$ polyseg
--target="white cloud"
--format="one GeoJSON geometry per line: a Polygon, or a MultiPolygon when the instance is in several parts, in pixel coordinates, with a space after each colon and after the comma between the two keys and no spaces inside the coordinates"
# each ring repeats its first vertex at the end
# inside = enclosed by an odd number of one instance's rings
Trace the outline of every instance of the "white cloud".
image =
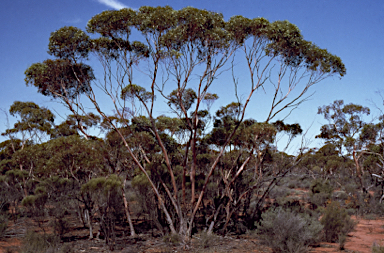
{"type": "Polygon", "coordinates": [[[119,10],[123,8],[130,8],[130,7],[125,5],[117,0],[97,0],[98,2],[114,9],[119,10]]]}

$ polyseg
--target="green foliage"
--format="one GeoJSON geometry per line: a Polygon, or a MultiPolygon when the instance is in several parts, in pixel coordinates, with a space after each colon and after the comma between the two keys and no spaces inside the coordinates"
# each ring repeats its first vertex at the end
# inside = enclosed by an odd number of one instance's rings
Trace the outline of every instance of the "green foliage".
{"type": "Polygon", "coordinates": [[[225,22],[222,14],[205,10],[201,10],[193,7],[186,7],[178,11],[175,11],[175,17],[177,22],[174,28],[169,30],[166,36],[164,36],[163,42],[167,47],[172,46],[173,49],[180,50],[183,45],[190,43],[196,45],[200,50],[200,57],[204,56],[206,46],[209,45],[210,49],[218,48],[223,48],[227,46],[228,38],[228,32],[223,29],[225,22]]]}
{"type": "Polygon", "coordinates": [[[146,132],[151,132],[152,127],[150,119],[144,116],[140,116],[136,117],[133,117],[131,121],[132,121],[132,128],[137,132],[145,131],[146,132]]]}
{"type": "Polygon", "coordinates": [[[79,135],[78,131],[82,128],[85,130],[89,129],[88,128],[96,126],[100,121],[100,117],[92,113],[89,113],[85,115],[68,115],[66,120],[59,125],[55,125],[55,129],[52,130],[51,137],[52,138],[64,137],[74,135],[79,135]]]}
{"type": "Polygon", "coordinates": [[[123,9],[114,11],[112,10],[105,11],[99,14],[94,16],[91,20],[88,21],[87,27],[87,31],[91,33],[98,33],[103,36],[112,38],[125,37],[127,38],[130,34],[132,26],[136,24],[136,16],[137,16],[136,12],[131,9],[123,9]]]}
{"type": "Polygon", "coordinates": [[[338,202],[333,202],[329,204],[325,210],[324,214],[320,221],[324,228],[324,234],[326,242],[337,242],[341,236],[345,236],[354,229],[355,223],[350,217],[345,209],[341,207],[338,202]]]}
{"type": "Polygon", "coordinates": [[[84,93],[88,93],[90,90],[90,84],[94,77],[91,67],[82,63],[71,63],[70,61],[61,59],[55,60],[46,60],[42,63],[36,63],[29,67],[25,72],[25,81],[27,85],[31,85],[38,88],[38,92],[45,96],[49,96],[54,98],[73,99],[78,95],[84,93]]]}
{"type": "Polygon", "coordinates": [[[48,196],[45,191],[40,193],[38,192],[37,192],[33,195],[29,195],[23,198],[21,204],[26,208],[27,214],[28,215],[33,218],[39,221],[46,215],[46,210],[45,206],[47,202],[48,198],[48,196]]]}
{"type": "Polygon", "coordinates": [[[257,231],[262,242],[266,244],[272,248],[274,252],[307,252],[308,245],[313,244],[319,241],[321,233],[323,227],[317,219],[308,215],[309,214],[300,213],[290,210],[286,210],[280,207],[274,209],[270,209],[266,212],[262,214],[262,220],[258,226],[257,231]]]}
{"type": "Polygon", "coordinates": [[[284,198],[288,196],[291,192],[292,191],[288,188],[284,186],[275,186],[269,193],[269,197],[273,199],[284,198]]]}
{"type": "Polygon", "coordinates": [[[43,165],[39,166],[36,171],[41,173],[41,175],[59,175],[63,177],[71,178],[83,182],[88,180],[91,174],[95,172],[99,175],[103,175],[105,170],[103,147],[99,141],[95,140],[86,140],[77,135],[70,135],[72,136],[57,137],[44,144],[44,152],[47,157],[43,165]]]}
{"type": "Polygon", "coordinates": [[[128,85],[122,89],[121,94],[121,98],[125,100],[128,98],[132,99],[134,98],[138,98],[140,101],[145,102],[146,102],[152,98],[152,94],[151,93],[146,91],[145,88],[142,87],[134,84],[130,84],[128,85]]]}
{"type": "Polygon", "coordinates": [[[168,104],[171,108],[173,107],[178,111],[182,112],[182,110],[188,111],[196,100],[197,96],[194,90],[189,88],[190,89],[178,89],[174,90],[169,94],[168,99],[169,99],[168,104]]]}
{"type": "Polygon", "coordinates": [[[15,101],[11,106],[9,110],[10,114],[13,116],[19,115],[20,119],[17,123],[15,123],[13,129],[7,129],[3,135],[7,135],[13,133],[21,132],[24,131],[33,132],[37,130],[43,132],[50,133],[53,126],[54,119],[54,115],[49,109],[45,108],[41,108],[36,104],[32,102],[25,102],[15,101]]]}
{"type": "Polygon", "coordinates": [[[358,190],[358,187],[356,183],[348,183],[344,185],[345,192],[350,195],[351,195],[355,194],[358,190]]]}
{"type": "MultiPolygon", "coordinates": [[[[239,103],[233,102],[225,106],[221,106],[219,110],[216,112],[216,116],[211,133],[206,137],[208,144],[214,144],[219,146],[223,146],[229,136],[236,126],[240,124],[238,119],[242,110],[243,106],[239,103]]],[[[249,130],[250,134],[257,132],[257,125],[253,126],[255,127],[250,127],[249,130]]],[[[235,137],[234,139],[231,143],[235,142],[235,137]]]]}
{"type": "Polygon", "coordinates": [[[329,181],[326,181],[319,179],[313,181],[310,187],[310,198],[309,202],[313,204],[315,208],[320,207],[325,205],[325,204],[331,197],[333,190],[332,186],[331,186],[329,181]]]}
{"type": "Polygon", "coordinates": [[[182,241],[182,239],[180,235],[176,234],[168,234],[163,237],[163,241],[171,246],[179,246],[182,241]]]}
{"type": "Polygon", "coordinates": [[[316,151],[310,150],[306,153],[302,155],[300,164],[304,167],[311,169],[316,174],[325,176],[330,174],[337,173],[343,173],[349,168],[354,165],[353,161],[341,155],[340,151],[337,146],[333,143],[327,143],[316,151]]]}
{"type": "Polygon", "coordinates": [[[121,178],[114,174],[113,174],[108,177],[109,178],[102,177],[94,178],[90,180],[86,183],[82,185],[81,190],[81,191],[85,192],[96,193],[103,193],[107,194],[109,192],[118,189],[120,189],[122,185],[122,181],[121,178]]]}
{"type": "Polygon", "coordinates": [[[321,126],[321,133],[315,137],[320,138],[331,141],[331,143],[335,144],[341,153],[342,152],[341,148],[344,147],[346,148],[348,152],[351,152],[356,145],[362,145],[359,142],[359,135],[363,134],[360,139],[365,141],[367,137],[363,137],[366,133],[367,127],[365,127],[366,124],[363,120],[363,115],[370,115],[370,110],[368,107],[364,107],[360,105],[353,104],[349,104],[345,105],[343,100],[335,100],[332,104],[327,106],[319,107],[318,114],[324,115],[324,118],[329,121],[329,124],[321,126]],[[363,129],[365,129],[363,133],[363,129]]]}
{"type": "Polygon", "coordinates": [[[242,45],[249,37],[254,36],[255,38],[267,40],[267,32],[270,25],[269,21],[264,18],[259,18],[249,19],[239,15],[238,16],[234,16],[230,18],[230,19],[226,24],[226,28],[231,34],[233,38],[238,44],[242,45]]]}
{"type": "Polygon", "coordinates": [[[8,215],[0,213],[0,239],[4,238],[5,237],[8,226],[8,215]]]}
{"type": "Polygon", "coordinates": [[[156,129],[157,127],[158,131],[163,132],[168,131],[171,137],[178,133],[181,133],[183,128],[184,123],[182,119],[176,118],[172,118],[162,115],[156,118],[156,129]]]}
{"type": "Polygon", "coordinates": [[[51,223],[51,227],[53,228],[54,234],[61,237],[66,233],[68,232],[70,227],[69,226],[69,222],[64,217],[60,217],[58,218],[54,218],[51,223]]]}
{"type": "Polygon", "coordinates": [[[235,143],[240,146],[242,145],[250,149],[253,148],[260,150],[266,149],[275,139],[278,130],[276,128],[273,124],[255,122],[255,123],[245,120],[239,130],[235,136],[235,143]]]}
{"type": "Polygon", "coordinates": [[[121,192],[122,188],[122,181],[120,177],[115,174],[110,174],[107,178],[103,177],[94,178],[90,180],[86,183],[81,186],[81,191],[85,194],[90,195],[92,200],[97,204],[98,210],[100,217],[100,227],[106,242],[110,250],[113,250],[115,245],[116,239],[116,221],[122,218],[124,209],[121,192]]]}
{"type": "Polygon", "coordinates": [[[332,198],[333,199],[339,201],[344,201],[344,202],[350,198],[350,196],[344,191],[335,191],[334,193],[333,191],[332,198]]]}
{"type": "Polygon", "coordinates": [[[372,246],[372,253],[384,253],[384,246],[382,245],[380,245],[376,243],[375,242],[372,246]]]}
{"type": "Polygon", "coordinates": [[[244,45],[245,40],[252,37],[254,41],[261,42],[268,42],[265,50],[267,55],[274,57],[281,57],[287,65],[296,66],[302,64],[313,71],[337,73],[341,76],[345,75],[346,71],[345,67],[340,58],[327,52],[327,50],[319,48],[313,43],[304,40],[298,27],[287,21],[276,21],[270,24],[267,19],[261,18],[250,19],[240,16],[233,16],[229,21],[226,26],[237,43],[244,45]]]}
{"type": "Polygon", "coordinates": [[[24,170],[14,169],[15,170],[10,170],[6,172],[6,176],[17,179],[17,180],[21,180],[25,177],[27,177],[28,173],[28,172],[24,170]]]}
{"type": "Polygon", "coordinates": [[[347,235],[343,234],[342,233],[339,237],[338,241],[339,245],[339,249],[342,250],[344,250],[345,249],[345,245],[347,237],[347,235]]]}
{"type": "Polygon", "coordinates": [[[199,242],[199,247],[203,249],[203,250],[209,248],[210,248],[214,245],[217,240],[218,236],[214,234],[208,234],[208,233],[204,231],[205,232],[201,232],[199,238],[201,240],[197,241],[199,242]]]}
{"type": "Polygon", "coordinates": [[[22,243],[22,248],[21,252],[24,253],[34,253],[39,252],[43,253],[54,252],[60,252],[60,239],[57,237],[53,235],[44,234],[40,234],[33,231],[28,231],[25,236],[22,243]]]}
{"type": "Polygon", "coordinates": [[[155,34],[162,33],[166,31],[174,26],[176,21],[175,16],[175,11],[169,6],[161,7],[141,6],[137,14],[137,29],[145,34],[155,34]]]}
{"type": "Polygon", "coordinates": [[[49,50],[49,54],[54,56],[58,58],[65,59],[76,60],[80,58],[85,58],[87,57],[91,47],[90,43],[90,39],[88,35],[79,29],[75,27],[69,26],[65,26],[56,31],[51,33],[49,40],[49,44],[48,46],[49,50]]]}
{"type": "Polygon", "coordinates": [[[276,129],[277,131],[281,132],[283,131],[290,134],[294,136],[302,133],[303,131],[300,125],[296,123],[297,124],[286,124],[282,121],[279,120],[275,122],[274,121],[273,125],[276,129]]]}
{"type": "Polygon", "coordinates": [[[373,214],[366,214],[364,217],[364,219],[369,220],[376,220],[377,218],[377,216],[373,214]]]}

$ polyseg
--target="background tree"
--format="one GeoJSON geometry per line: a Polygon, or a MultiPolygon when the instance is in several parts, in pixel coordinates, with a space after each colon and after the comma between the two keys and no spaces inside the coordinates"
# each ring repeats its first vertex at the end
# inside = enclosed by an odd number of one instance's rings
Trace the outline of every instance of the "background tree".
{"type": "Polygon", "coordinates": [[[11,140],[17,138],[16,135],[21,133],[22,149],[29,142],[36,143],[40,143],[47,140],[44,135],[49,135],[54,127],[54,115],[49,109],[45,108],[41,108],[36,104],[32,102],[24,102],[16,101],[10,106],[9,113],[13,116],[18,116],[19,120],[15,123],[13,128],[7,130],[1,135],[5,136],[9,136],[11,140]]]}
{"type": "Polygon", "coordinates": [[[364,149],[364,145],[367,135],[365,138],[363,133],[367,133],[367,123],[364,122],[362,116],[370,114],[370,108],[361,106],[362,105],[350,104],[344,105],[343,100],[336,100],[331,105],[319,107],[318,114],[324,115],[324,118],[329,121],[329,124],[321,126],[321,133],[315,137],[324,139],[333,144],[337,147],[340,153],[348,156],[352,156],[354,160],[356,169],[356,174],[360,182],[361,190],[366,191],[365,187],[363,183],[361,167],[359,163],[359,159],[363,153],[357,154],[360,150],[364,149]],[[345,150],[348,153],[344,153],[344,148],[345,150]]]}

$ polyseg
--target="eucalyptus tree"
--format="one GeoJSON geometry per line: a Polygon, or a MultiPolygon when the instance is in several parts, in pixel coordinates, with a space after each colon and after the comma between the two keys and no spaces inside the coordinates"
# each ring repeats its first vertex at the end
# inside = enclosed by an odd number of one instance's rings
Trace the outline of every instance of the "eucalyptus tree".
{"type": "Polygon", "coordinates": [[[318,175],[322,176],[326,181],[329,177],[336,176],[342,177],[341,176],[346,173],[350,175],[351,169],[353,173],[354,164],[353,160],[348,157],[342,155],[339,150],[333,143],[327,143],[319,149],[311,149],[301,155],[300,167],[305,168],[308,172],[312,174],[313,178],[318,175]]]}
{"type": "MultiPolygon", "coordinates": [[[[312,85],[332,75],[345,75],[345,67],[339,58],[303,39],[297,27],[287,21],[278,21],[271,23],[261,18],[251,20],[237,15],[226,22],[222,14],[190,7],[175,11],[170,7],[155,7],[143,6],[138,10],[124,9],[117,11],[105,11],[93,17],[87,24],[87,32],[100,35],[98,38],[91,38],[82,30],[72,27],[64,27],[50,34],[49,53],[57,59],[34,64],[26,70],[26,84],[37,87],[40,93],[61,100],[74,115],[86,115],[85,107],[80,98],[84,96],[88,98],[94,109],[103,118],[104,125],[115,131],[120,137],[133,161],[147,180],[165,217],[171,233],[177,233],[187,238],[191,236],[196,215],[213,174],[244,119],[246,110],[253,95],[268,85],[273,88],[272,102],[265,121],[267,123],[281,112],[296,106],[305,99],[304,95],[312,85]],[[196,188],[196,177],[202,121],[207,114],[202,108],[203,104],[210,106],[217,99],[215,82],[223,71],[231,69],[236,73],[235,65],[230,64],[239,57],[243,56],[251,74],[251,79],[239,85],[234,73],[234,86],[249,93],[245,100],[236,102],[241,106],[238,111],[236,120],[226,135],[220,147],[207,167],[201,187],[196,188]],[[134,132],[133,127],[141,127],[153,137],[160,150],[154,155],[161,155],[169,182],[155,182],[149,172],[151,167],[156,167],[149,158],[144,165],[139,157],[138,147],[128,141],[117,123],[102,106],[96,86],[111,100],[115,115],[128,131],[134,132]],[[156,120],[156,99],[163,99],[170,106],[171,110],[183,123],[181,128],[188,131],[186,145],[180,145],[166,133],[160,119],[156,120]],[[175,181],[180,167],[190,175],[190,203],[184,206],[179,196],[180,185],[175,181]],[[97,81],[91,67],[85,63],[90,54],[96,57],[101,65],[101,78],[97,81]],[[130,41],[131,29],[135,29],[142,35],[143,41],[130,41]],[[303,82],[301,91],[293,97],[291,91],[300,87],[303,82]],[[175,151],[183,159],[171,159],[175,151]],[[136,124],[129,124],[129,117],[135,117],[136,124]],[[240,50],[243,54],[234,54],[240,50]],[[140,86],[134,82],[141,81],[140,86]],[[173,91],[167,96],[169,90],[173,91]]],[[[168,127],[167,132],[172,134],[178,131],[168,127]]],[[[85,133],[81,119],[78,128],[85,133]]],[[[186,183],[182,183],[182,191],[186,183]]]]}
{"type": "Polygon", "coordinates": [[[26,163],[25,157],[26,155],[31,157],[39,153],[39,151],[29,148],[34,146],[47,140],[54,126],[54,115],[49,109],[39,106],[32,102],[25,102],[15,101],[10,107],[9,114],[19,118],[12,128],[6,129],[2,135],[9,138],[1,144],[4,156],[7,152],[7,156],[2,159],[0,166],[4,168],[3,173],[8,175],[8,178],[13,182],[13,186],[22,189],[23,196],[28,196],[28,181],[31,177],[33,175],[34,163],[26,163]],[[29,151],[25,151],[26,148],[29,151]]]}
{"type": "Polygon", "coordinates": [[[92,127],[99,127],[100,119],[100,117],[92,113],[88,113],[85,115],[68,115],[66,120],[64,121],[60,124],[55,126],[55,127],[51,132],[51,138],[55,138],[64,136],[79,135],[79,131],[81,133],[85,133],[85,137],[88,138],[96,138],[93,136],[89,135],[89,131],[86,130],[88,130],[92,127]]]}
{"type": "Polygon", "coordinates": [[[329,123],[321,127],[321,133],[315,137],[317,138],[321,138],[335,145],[341,154],[352,157],[355,163],[356,170],[356,174],[360,182],[361,189],[366,191],[363,182],[362,175],[362,171],[359,160],[363,154],[361,151],[365,149],[366,142],[372,139],[372,131],[368,131],[370,125],[363,120],[363,117],[370,114],[370,108],[350,103],[345,105],[343,100],[336,100],[330,105],[319,107],[318,114],[322,114],[329,123]]]}
{"type": "Polygon", "coordinates": [[[86,183],[82,185],[81,190],[84,194],[89,194],[93,200],[97,205],[97,211],[99,212],[100,220],[100,230],[104,233],[104,237],[108,246],[109,246],[110,250],[114,250],[116,235],[115,228],[116,230],[116,220],[121,213],[124,208],[121,202],[120,190],[122,186],[122,182],[121,178],[114,174],[110,174],[108,178],[102,177],[93,178],[86,183]]]}
{"type": "Polygon", "coordinates": [[[8,136],[10,140],[17,139],[17,135],[20,134],[20,138],[22,147],[23,149],[28,142],[33,143],[41,143],[47,140],[45,137],[50,134],[54,126],[54,115],[50,110],[46,108],[42,108],[36,104],[32,102],[24,102],[16,101],[10,106],[9,113],[13,116],[20,118],[14,125],[14,127],[6,130],[2,135],[4,136],[8,136]]]}

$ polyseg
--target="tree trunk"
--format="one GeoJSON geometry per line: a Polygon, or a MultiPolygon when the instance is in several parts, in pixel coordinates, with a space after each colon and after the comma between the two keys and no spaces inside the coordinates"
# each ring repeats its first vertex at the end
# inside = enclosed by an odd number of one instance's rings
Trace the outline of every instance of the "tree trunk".
{"type": "Polygon", "coordinates": [[[129,211],[128,203],[126,199],[125,190],[124,190],[126,182],[126,180],[125,178],[122,189],[122,193],[124,204],[124,206],[127,218],[130,228],[131,236],[133,237],[137,236],[136,235],[133,225],[131,217],[129,211]]]}
{"type": "Polygon", "coordinates": [[[88,224],[90,234],[89,235],[89,239],[93,239],[93,231],[91,219],[88,209],[85,209],[84,213],[84,217],[88,224]]]}
{"type": "Polygon", "coordinates": [[[222,204],[220,204],[213,216],[213,220],[212,220],[208,229],[207,234],[210,235],[212,234],[215,223],[220,212],[221,207],[222,209],[222,204]]]}
{"type": "Polygon", "coordinates": [[[362,191],[365,193],[367,192],[367,191],[364,186],[362,178],[362,173],[359,163],[359,159],[361,156],[362,155],[356,156],[356,146],[354,146],[353,154],[353,158],[355,163],[357,176],[358,176],[362,191]]]}

